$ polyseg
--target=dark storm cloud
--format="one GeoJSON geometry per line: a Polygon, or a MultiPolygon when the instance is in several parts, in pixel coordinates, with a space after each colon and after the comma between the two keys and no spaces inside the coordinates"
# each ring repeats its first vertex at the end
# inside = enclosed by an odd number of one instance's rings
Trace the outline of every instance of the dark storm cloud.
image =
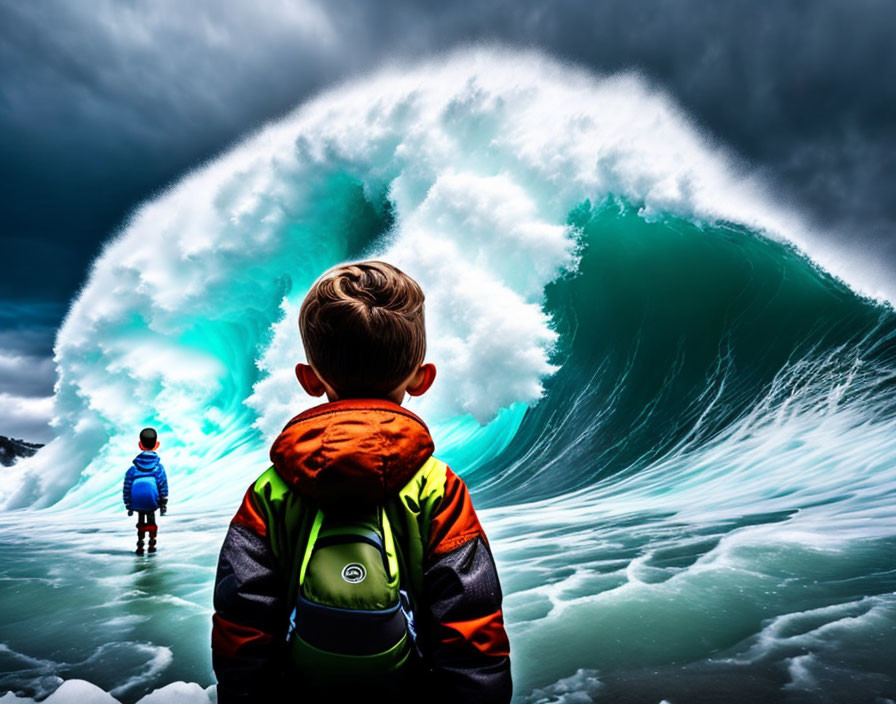
{"type": "Polygon", "coordinates": [[[193,3],[188,17],[176,2],[96,3],[37,2],[33,3],[3,2],[0,6],[0,64],[4,68],[0,85],[0,151],[4,188],[0,195],[4,250],[27,266],[6,272],[0,284],[0,297],[66,299],[80,282],[99,245],[135,204],[201,159],[209,156],[248,128],[286,109],[299,96],[332,77],[325,59],[336,41],[322,12],[266,3],[258,10],[247,4],[207,3],[204,8],[193,3]]]}
{"type": "Polygon", "coordinates": [[[64,306],[47,303],[21,303],[0,301],[0,435],[42,442],[51,439],[52,433],[49,425],[52,409],[51,400],[55,378],[55,369],[49,353],[52,346],[57,322],[64,314],[64,306]]]}
{"type": "MultiPolygon", "coordinates": [[[[48,302],[28,302],[0,301],[0,350],[13,354],[34,355],[45,352],[52,344],[57,324],[67,309],[64,304],[48,302]]],[[[14,265],[14,262],[7,261],[7,266],[14,265]]]]}
{"type": "Polygon", "coordinates": [[[55,377],[53,364],[50,358],[30,355],[10,354],[0,350],[0,388],[14,396],[37,397],[47,396],[51,394],[55,377]]]}

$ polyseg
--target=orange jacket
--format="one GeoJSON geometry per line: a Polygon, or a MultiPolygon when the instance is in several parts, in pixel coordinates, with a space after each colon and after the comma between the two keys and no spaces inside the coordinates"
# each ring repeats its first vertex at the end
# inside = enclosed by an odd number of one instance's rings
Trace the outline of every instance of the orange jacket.
{"type": "Polygon", "coordinates": [[[233,520],[221,550],[216,581],[212,647],[220,702],[247,700],[267,695],[288,677],[283,651],[296,577],[290,573],[301,538],[301,525],[319,506],[384,504],[400,515],[396,537],[412,573],[409,578],[424,654],[424,683],[431,694],[453,701],[508,702],[511,695],[509,645],[503,623],[501,590],[490,548],[463,481],[442,463],[431,461],[434,445],[425,423],[412,412],[388,400],[352,399],[323,404],[296,416],[284,429],[271,448],[272,466],[249,488],[233,520]]]}

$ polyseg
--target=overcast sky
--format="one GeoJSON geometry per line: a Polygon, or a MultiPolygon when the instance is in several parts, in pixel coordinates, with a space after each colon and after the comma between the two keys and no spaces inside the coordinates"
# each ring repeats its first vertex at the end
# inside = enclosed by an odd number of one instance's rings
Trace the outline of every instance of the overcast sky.
{"type": "Polygon", "coordinates": [[[473,40],[539,48],[604,73],[635,68],[676,99],[709,135],[746,159],[770,181],[783,201],[794,204],[815,226],[833,232],[882,266],[896,270],[896,3],[887,0],[736,1],[672,0],[438,2],[325,0],[253,2],[150,0],[72,2],[0,0],[0,221],[3,257],[0,284],[0,406],[0,434],[47,436],[26,411],[10,415],[12,405],[47,396],[53,384],[52,366],[47,362],[54,330],[99,248],[135,205],[200,161],[329,84],[388,61],[420,57],[473,40]]]}

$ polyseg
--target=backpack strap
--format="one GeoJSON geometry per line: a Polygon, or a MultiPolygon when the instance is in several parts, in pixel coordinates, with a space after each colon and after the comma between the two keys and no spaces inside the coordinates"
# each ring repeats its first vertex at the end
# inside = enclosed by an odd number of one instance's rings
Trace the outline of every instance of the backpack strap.
{"type": "Polygon", "coordinates": [[[299,573],[299,588],[304,584],[307,568],[311,558],[314,546],[317,540],[323,521],[324,516],[322,510],[318,508],[314,519],[305,545],[305,549],[299,573]]]}
{"type": "Polygon", "coordinates": [[[387,559],[387,572],[390,579],[394,581],[396,575],[400,575],[398,557],[393,532],[388,517],[387,513],[384,507],[379,508],[380,522],[384,544],[384,548],[387,559]]]}

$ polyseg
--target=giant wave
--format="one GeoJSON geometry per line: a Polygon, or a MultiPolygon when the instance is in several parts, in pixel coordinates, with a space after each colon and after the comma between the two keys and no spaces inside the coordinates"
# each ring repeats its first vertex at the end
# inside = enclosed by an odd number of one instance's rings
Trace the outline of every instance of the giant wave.
{"type": "Polygon", "coordinates": [[[126,461],[132,445],[120,446],[138,424],[152,423],[163,429],[173,466],[186,468],[197,495],[208,496],[202,472],[237,449],[262,446],[288,415],[306,405],[289,371],[301,356],[295,326],[297,304],[318,272],[340,260],[362,256],[387,257],[420,279],[428,294],[430,356],[440,367],[440,383],[420,407],[440,430],[443,450],[465,465],[479,463],[507,443],[526,408],[541,398],[543,381],[557,369],[549,359],[558,336],[544,307],[545,285],[576,267],[581,235],[569,215],[586,200],[597,204],[609,197],[627,199],[647,220],[672,216],[694,221],[734,221],[773,236],[805,237],[795,221],[772,205],[729,158],[694,131],[672,103],[633,74],[599,79],[537,56],[483,51],[454,55],[411,71],[385,71],[374,80],[335,89],[264,129],[139,208],[98,259],[56,338],[55,443],[20,470],[7,505],[51,505],[77,485],[78,503],[106,495],[107,469],[126,461]],[[497,425],[484,432],[477,427],[498,417],[497,425]]]}

